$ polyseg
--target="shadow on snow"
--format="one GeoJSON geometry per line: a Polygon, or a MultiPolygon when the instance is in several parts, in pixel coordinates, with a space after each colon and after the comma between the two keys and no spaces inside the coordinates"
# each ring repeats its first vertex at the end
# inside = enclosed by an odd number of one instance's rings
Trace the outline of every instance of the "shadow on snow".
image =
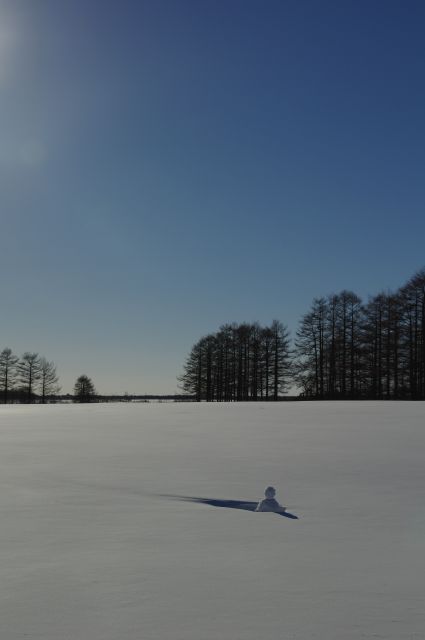
{"type": "MultiPolygon", "coordinates": [[[[250,502],[235,500],[231,500],[213,499],[187,496],[169,495],[165,495],[161,497],[171,498],[183,501],[194,502],[208,505],[216,507],[236,509],[255,512],[258,502],[250,502]]],[[[287,511],[280,513],[276,513],[276,515],[283,516],[290,519],[298,519],[298,516],[287,511]]]]}

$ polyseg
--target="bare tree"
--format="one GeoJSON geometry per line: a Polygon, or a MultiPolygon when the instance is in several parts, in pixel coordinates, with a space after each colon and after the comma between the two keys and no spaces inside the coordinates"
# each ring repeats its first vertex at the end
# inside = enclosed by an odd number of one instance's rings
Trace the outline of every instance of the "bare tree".
{"type": "Polygon", "coordinates": [[[303,316],[299,330],[297,332],[296,343],[296,348],[297,360],[295,364],[295,379],[298,385],[302,388],[305,395],[310,397],[323,398],[325,394],[325,389],[327,377],[326,372],[326,359],[325,332],[327,309],[325,298],[314,299],[312,306],[311,311],[303,316]]]}
{"type": "Polygon", "coordinates": [[[32,402],[34,392],[34,388],[40,379],[40,359],[38,354],[36,353],[25,352],[17,365],[17,369],[19,377],[19,380],[25,390],[28,402],[32,402]]]}
{"type": "Polygon", "coordinates": [[[44,405],[47,396],[55,394],[59,392],[60,388],[58,384],[58,378],[55,363],[47,361],[44,357],[40,359],[40,389],[41,401],[44,405]]]}
{"type": "Polygon", "coordinates": [[[6,405],[8,401],[9,392],[13,387],[16,380],[17,372],[16,366],[18,362],[19,358],[13,355],[11,348],[5,348],[0,354],[0,389],[3,395],[3,401],[6,405]]]}
{"type": "Polygon", "coordinates": [[[273,373],[273,400],[277,400],[281,393],[285,393],[291,372],[291,357],[289,345],[289,336],[287,328],[281,322],[274,320],[271,326],[272,336],[272,351],[273,373]]]}
{"type": "Polygon", "coordinates": [[[403,308],[402,320],[404,335],[404,369],[407,375],[410,392],[410,396],[414,399],[425,399],[425,268],[414,275],[400,291],[403,308]]]}

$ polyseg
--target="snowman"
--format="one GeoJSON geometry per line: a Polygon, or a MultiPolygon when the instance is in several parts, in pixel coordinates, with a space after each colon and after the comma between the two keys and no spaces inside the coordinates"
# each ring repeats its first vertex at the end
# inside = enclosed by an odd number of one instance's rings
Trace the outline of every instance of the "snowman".
{"type": "Polygon", "coordinates": [[[275,488],[269,485],[265,490],[265,499],[262,499],[258,504],[256,508],[256,512],[270,512],[281,513],[285,512],[286,508],[280,505],[275,498],[276,492],[275,488]]]}

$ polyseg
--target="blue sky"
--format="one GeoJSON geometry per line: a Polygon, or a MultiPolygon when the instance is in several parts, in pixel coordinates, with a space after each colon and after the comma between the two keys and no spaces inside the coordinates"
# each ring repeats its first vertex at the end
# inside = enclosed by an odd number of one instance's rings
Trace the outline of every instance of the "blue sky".
{"type": "Polygon", "coordinates": [[[1,348],[37,351],[56,362],[64,392],[71,391],[75,378],[83,372],[91,376],[100,392],[161,393],[177,391],[176,377],[193,342],[227,322],[282,320],[294,332],[314,297],[350,288],[363,297],[399,286],[424,264],[425,66],[425,4],[414,1],[350,1],[152,0],[148,1],[66,0],[0,0],[0,188],[2,300],[0,318],[1,348]]]}

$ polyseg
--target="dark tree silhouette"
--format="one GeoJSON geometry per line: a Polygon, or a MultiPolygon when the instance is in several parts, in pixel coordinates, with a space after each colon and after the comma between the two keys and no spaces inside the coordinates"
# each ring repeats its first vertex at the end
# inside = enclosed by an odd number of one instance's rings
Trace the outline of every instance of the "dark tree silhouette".
{"type": "Polygon", "coordinates": [[[296,337],[296,360],[294,364],[294,380],[305,396],[315,398],[341,399],[352,398],[393,399],[402,398],[425,399],[425,269],[413,276],[406,285],[394,293],[381,293],[373,297],[363,306],[359,297],[348,291],[315,300],[309,312],[303,316],[296,337]]]}
{"type": "Polygon", "coordinates": [[[56,371],[56,367],[53,362],[49,362],[44,357],[40,359],[40,391],[41,401],[44,405],[48,396],[56,394],[60,391],[60,387],[58,384],[58,377],[56,371]]]}
{"type": "Polygon", "coordinates": [[[94,402],[97,396],[97,392],[91,379],[87,375],[83,374],[77,378],[74,387],[74,402],[85,403],[94,402]]]}
{"type": "Polygon", "coordinates": [[[289,334],[287,329],[281,322],[274,320],[271,326],[272,338],[272,363],[273,385],[273,400],[278,400],[278,397],[286,391],[291,373],[291,367],[289,341],[289,334]]]}
{"type": "Polygon", "coordinates": [[[11,348],[5,348],[0,354],[0,390],[2,393],[4,403],[8,403],[9,391],[13,389],[17,374],[17,370],[16,366],[18,362],[19,358],[13,355],[11,348]]]}
{"type": "Polygon", "coordinates": [[[34,389],[36,386],[40,379],[40,356],[36,353],[25,352],[21,358],[17,365],[17,370],[20,382],[25,392],[27,398],[27,402],[32,402],[34,398],[34,389]]]}
{"type": "Polygon", "coordinates": [[[193,347],[186,362],[183,375],[179,378],[182,388],[195,396],[197,400],[216,401],[240,401],[264,399],[269,400],[276,400],[285,392],[290,376],[291,358],[287,328],[275,320],[270,327],[262,328],[258,323],[225,325],[215,334],[211,334],[200,339],[193,347]]]}
{"type": "Polygon", "coordinates": [[[311,311],[303,316],[296,338],[296,352],[297,358],[294,368],[294,379],[302,389],[304,395],[317,398],[337,398],[342,399],[359,397],[361,382],[361,347],[362,313],[361,300],[352,292],[344,291],[339,294],[314,300],[311,311]]]}
{"type": "Polygon", "coordinates": [[[400,368],[402,348],[401,343],[401,332],[402,310],[398,294],[389,294],[381,293],[370,300],[364,310],[363,325],[363,338],[362,353],[363,377],[367,396],[376,399],[387,399],[400,397],[400,384],[402,377],[400,368]]]}
{"type": "Polygon", "coordinates": [[[325,394],[325,364],[326,360],[325,337],[326,315],[326,300],[323,298],[313,300],[311,311],[303,316],[300,327],[296,335],[296,353],[297,359],[294,366],[294,373],[295,381],[302,390],[303,394],[310,397],[323,398],[325,394]]]}
{"type": "Polygon", "coordinates": [[[400,291],[400,299],[402,307],[402,341],[404,350],[402,358],[402,367],[407,377],[410,390],[410,396],[414,399],[425,399],[425,268],[414,275],[400,291]]]}

